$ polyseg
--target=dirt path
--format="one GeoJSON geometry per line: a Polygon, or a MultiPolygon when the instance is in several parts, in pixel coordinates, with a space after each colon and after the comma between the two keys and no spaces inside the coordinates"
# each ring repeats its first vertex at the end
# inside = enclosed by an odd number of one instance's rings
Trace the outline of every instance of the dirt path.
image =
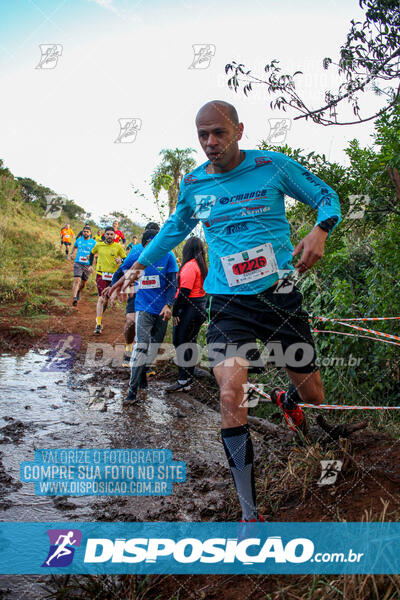
{"type": "Polygon", "coordinates": [[[49,294],[63,304],[61,310],[53,310],[49,313],[45,313],[28,316],[21,315],[21,302],[6,304],[0,308],[0,351],[22,353],[34,347],[48,347],[47,337],[48,333],[64,333],[81,335],[82,340],[82,349],[85,350],[88,342],[100,340],[105,343],[124,343],[123,334],[123,325],[125,318],[125,308],[119,304],[106,310],[103,321],[104,327],[101,336],[94,336],[97,295],[95,296],[93,282],[89,290],[84,290],[82,297],[76,308],[72,307],[72,264],[68,263],[60,265],[60,278],[63,282],[63,286],[49,294]]]}

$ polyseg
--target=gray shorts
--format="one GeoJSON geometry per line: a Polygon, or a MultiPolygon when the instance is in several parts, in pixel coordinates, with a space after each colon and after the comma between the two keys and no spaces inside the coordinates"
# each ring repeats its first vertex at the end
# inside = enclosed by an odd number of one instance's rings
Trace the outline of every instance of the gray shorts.
{"type": "Polygon", "coordinates": [[[73,273],[74,277],[78,277],[82,279],[83,281],[87,281],[89,278],[90,273],[89,270],[89,265],[83,264],[76,262],[74,262],[73,273]]]}

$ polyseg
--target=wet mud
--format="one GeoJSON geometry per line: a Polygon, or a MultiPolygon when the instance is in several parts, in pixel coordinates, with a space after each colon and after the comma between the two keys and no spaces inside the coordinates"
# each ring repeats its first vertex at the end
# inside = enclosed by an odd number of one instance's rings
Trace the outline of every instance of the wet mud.
{"type": "MultiPolygon", "coordinates": [[[[0,431],[0,518],[4,521],[177,521],[224,520],[225,490],[231,483],[220,438],[220,418],[217,412],[186,394],[171,396],[165,394],[166,381],[150,380],[146,399],[129,409],[124,408],[122,400],[126,394],[130,370],[104,367],[95,371],[78,361],[70,372],[54,372],[46,370],[50,356],[48,350],[30,351],[23,356],[4,355],[0,357],[0,394],[1,398],[0,431]],[[173,495],[163,497],[35,496],[33,483],[20,483],[20,462],[34,460],[34,450],[45,448],[166,448],[172,450],[173,459],[187,462],[187,482],[173,484],[173,495]]],[[[30,593],[32,598],[41,598],[43,591],[37,586],[38,577],[0,576],[0,590],[12,589],[7,598],[18,598],[24,593],[30,593]]]]}
{"type": "MultiPolygon", "coordinates": [[[[49,370],[51,355],[49,348],[32,350],[21,356],[6,354],[0,357],[0,519],[7,521],[230,521],[240,519],[239,507],[220,438],[220,420],[215,383],[203,377],[191,393],[169,395],[164,391],[175,371],[171,363],[163,363],[149,383],[147,396],[128,409],[122,404],[128,388],[129,370],[119,367],[85,365],[83,351],[68,371],[49,370]],[[187,477],[186,482],[173,484],[173,495],[162,497],[36,496],[33,483],[20,483],[20,462],[34,460],[34,450],[45,448],[166,448],[172,451],[174,460],[186,461],[187,477]]],[[[260,510],[269,521],[332,521],[344,518],[350,521],[359,521],[369,512],[373,517],[380,514],[384,501],[394,515],[400,506],[400,444],[387,436],[366,430],[355,432],[345,450],[334,440],[331,445],[336,457],[344,456],[343,468],[334,487],[318,488],[317,482],[320,472],[311,473],[307,487],[301,471],[286,480],[289,457],[306,451],[303,447],[295,447],[293,438],[278,433],[269,435],[252,430],[256,462],[255,466],[260,510]]],[[[37,576],[4,576],[0,577],[0,599],[45,598],[46,593],[41,585],[49,579],[37,576]]]]}

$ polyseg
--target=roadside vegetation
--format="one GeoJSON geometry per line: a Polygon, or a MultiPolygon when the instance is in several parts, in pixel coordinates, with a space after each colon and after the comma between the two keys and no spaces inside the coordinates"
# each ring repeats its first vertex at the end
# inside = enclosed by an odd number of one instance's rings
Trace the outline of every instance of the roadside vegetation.
{"type": "MultiPolygon", "coordinates": [[[[30,206],[23,198],[22,187],[8,169],[4,168],[0,162],[0,301],[4,303],[14,302],[43,305],[50,300],[50,293],[56,286],[61,288],[64,283],[59,281],[60,277],[56,270],[65,259],[59,250],[59,236],[62,219],[44,219],[35,206],[30,206]]],[[[71,222],[73,227],[80,224],[71,222]]],[[[24,308],[25,314],[30,311],[24,308]]]]}

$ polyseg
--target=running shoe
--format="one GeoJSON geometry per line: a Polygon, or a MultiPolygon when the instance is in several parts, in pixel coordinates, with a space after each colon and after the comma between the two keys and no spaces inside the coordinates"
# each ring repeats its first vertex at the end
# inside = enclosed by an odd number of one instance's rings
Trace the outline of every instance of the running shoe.
{"type": "Polygon", "coordinates": [[[265,521],[264,517],[260,514],[258,514],[258,518],[254,518],[249,520],[243,519],[241,519],[240,523],[246,523],[261,522],[265,522],[265,521]]]}
{"type": "Polygon", "coordinates": [[[77,306],[78,301],[78,297],[74,297],[76,298],[73,298],[72,302],[72,306],[77,306]]]}
{"type": "Polygon", "coordinates": [[[301,432],[305,437],[309,432],[309,427],[308,422],[300,406],[297,405],[295,409],[288,409],[283,406],[285,398],[285,391],[275,388],[271,393],[271,398],[272,402],[282,409],[284,414],[285,420],[289,428],[296,433],[301,432]]]}
{"type": "Polygon", "coordinates": [[[211,379],[213,378],[210,372],[207,370],[201,368],[195,367],[194,370],[194,377],[199,378],[206,378],[211,379]]]}
{"type": "Polygon", "coordinates": [[[125,399],[124,400],[124,404],[134,404],[137,400],[137,396],[135,391],[129,390],[127,395],[125,399]]]}
{"type": "Polygon", "coordinates": [[[188,391],[192,388],[193,380],[187,380],[186,382],[182,383],[176,382],[170,386],[167,387],[165,391],[168,393],[178,392],[183,391],[188,391]]]}
{"type": "Polygon", "coordinates": [[[101,334],[102,330],[102,325],[96,325],[96,327],[94,331],[94,334],[98,335],[101,334]]]}
{"type": "Polygon", "coordinates": [[[264,523],[265,521],[262,515],[258,513],[257,517],[249,520],[241,519],[237,536],[238,542],[240,542],[250,538],[258,537],[260,533],[258,523],[264,523]]]}

